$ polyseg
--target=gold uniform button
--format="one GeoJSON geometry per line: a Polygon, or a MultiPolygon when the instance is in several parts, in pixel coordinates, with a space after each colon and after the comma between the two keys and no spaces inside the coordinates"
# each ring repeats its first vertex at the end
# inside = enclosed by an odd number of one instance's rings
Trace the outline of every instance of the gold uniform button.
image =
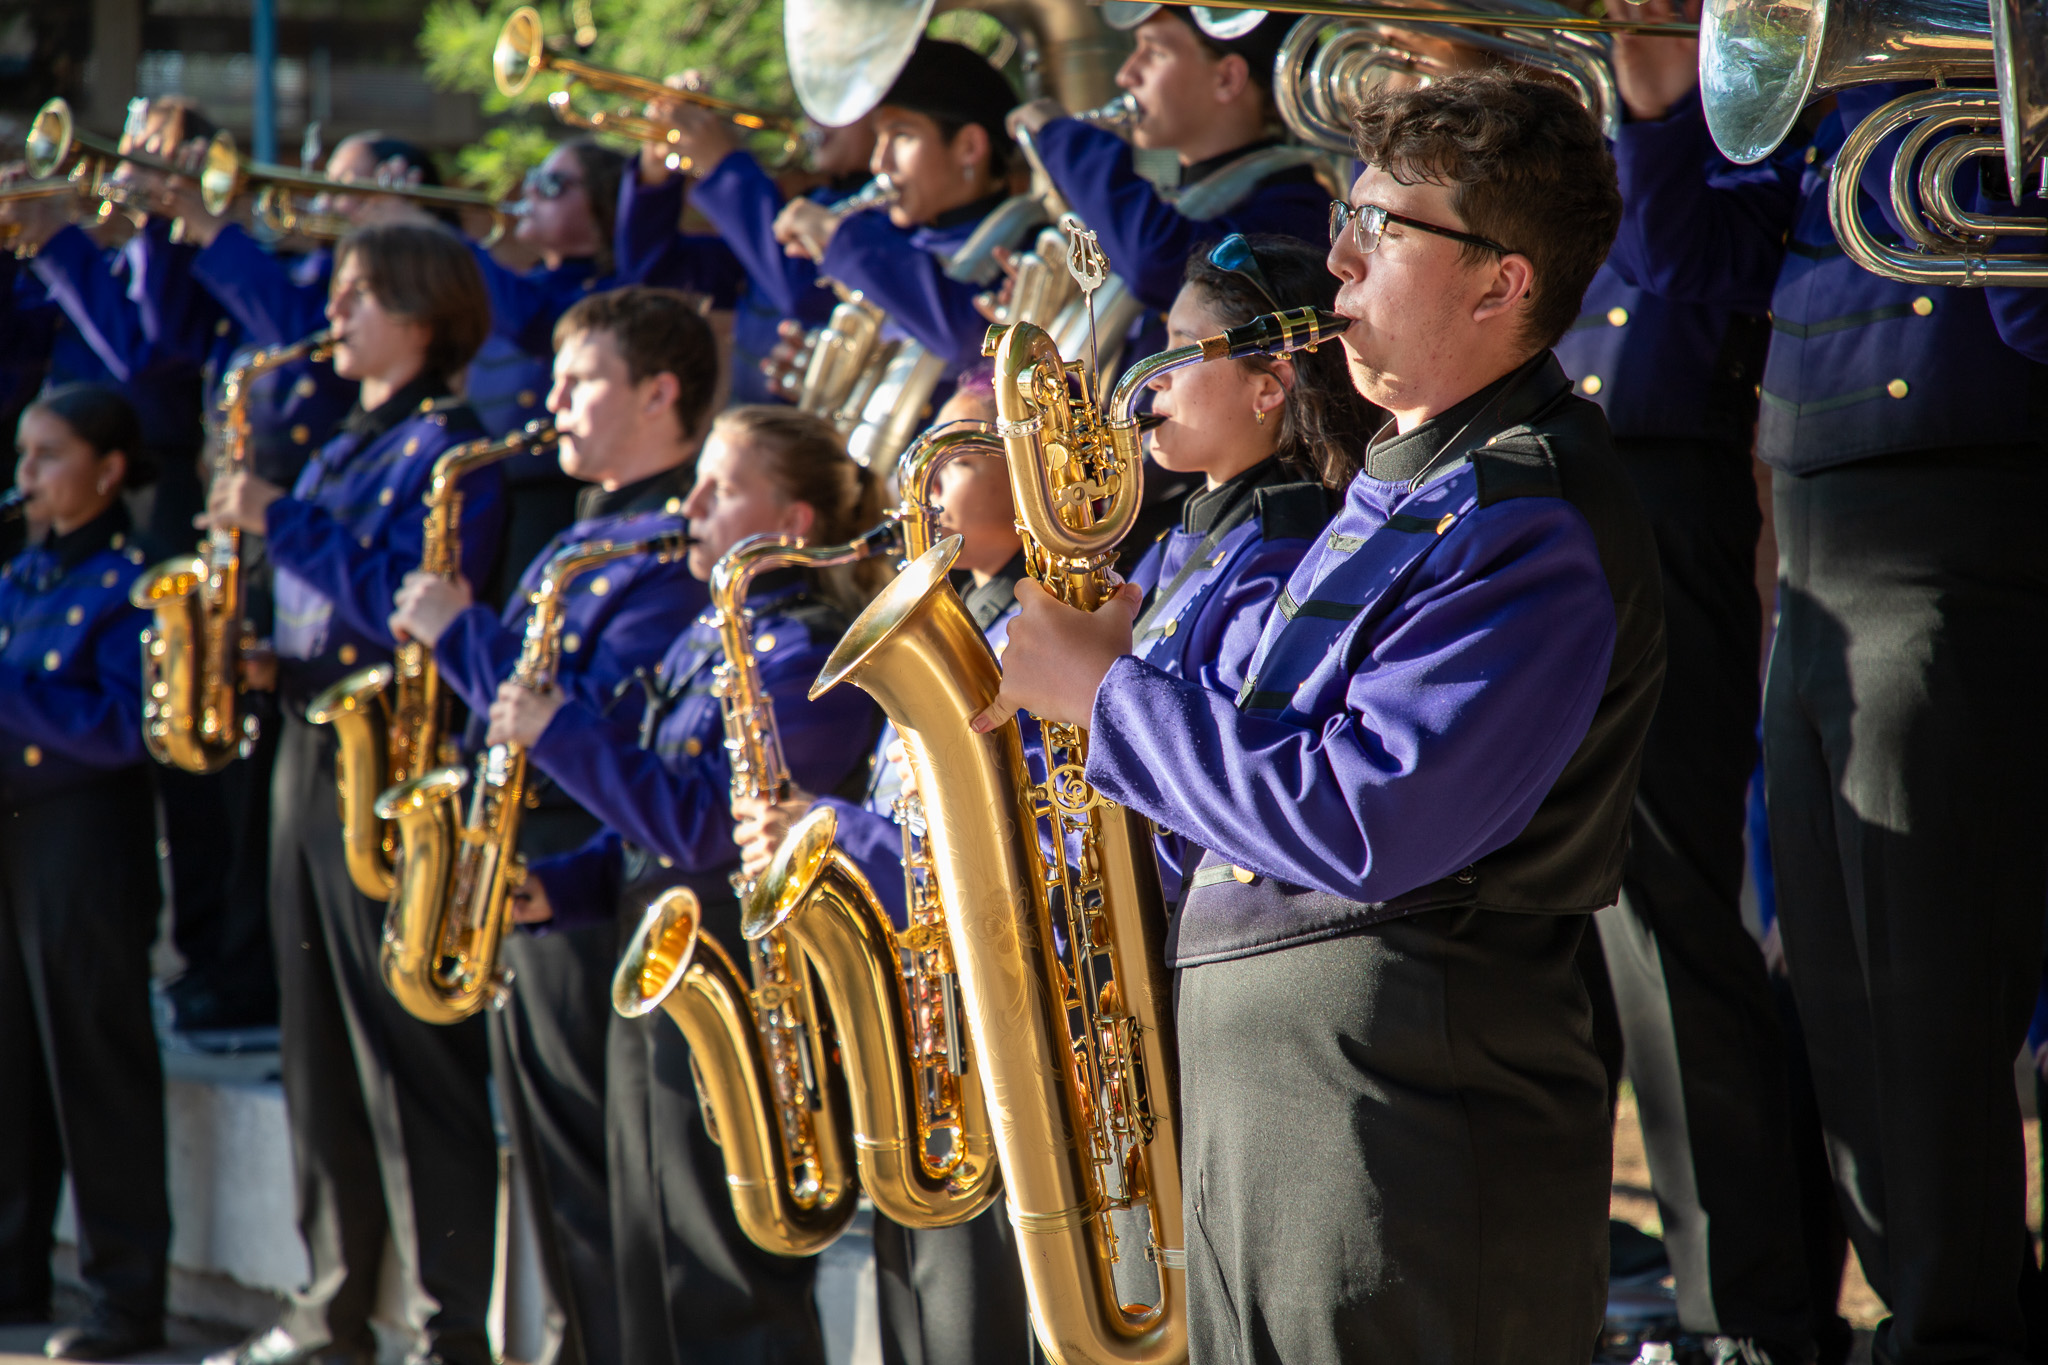
{"type": "Polygon", "coordinates": [[[39,747],[30,743],[23,751],[23,762],[30,767],[38,766],[41,762],[43,755],[39,747]]]}
{"type": "Polygon", "coordinates": [[[1912,301],[1911,306],[1913,313],[1919,316],[1929,316],[1934,310],[1934,303],[1931,297],[1923,295],[1917,297],[1912,301]]]}
{"type": "Polygon", "coordinates": [[[1163,636],[1170,637],[1176,633],[1177,627],[1177,618],[1168,621],[1162,632],[1163,636]]]}
{"type": "Polygon", "coordinates": [[[232,325],[229,319],[223,318],[217,322],[215,330],[217,336],[225,337],[229,335],[232,329],[232,325]]]}
{"type": "Polygon", "coordinates": [[[305,424],[294,424],[289,431],[290,440],[296,445],[306,445],[310,439],[310,428],[305,424]]]}
{"type": "Polygon", "coordinates": [[[683,747],[686,755],[690,757],[700,756],[703,751],[703,744],[699,739],[693,737],[686,739],[683,747]]]}
{"type": "Polygon", "coordinates": [[[572,632],[565,635],[562,640],[562,650],[566,653],[573,654],[579,651],[582,642],[579,634],[572,632]]]}
{"type": "Polygon", "coordinates": [[[126,558],[133,564],[140,566],[144,561],[143,551],[138,547],[130,547],[126,553],[126,558]]]}
{"type": "Polygon", "coordinates": [[[675,497],[671,497],[664,503],[664,512],[670,515],[680,515],[682,508],[682,499],[675,497]]]}
{"type": "Polygon", "coordinates": [[[1446,513],[1435,526],[1435,533],[1440,536],[1444,534],[1451,528],[1455,521],[1455,514],[1446,513]]]}
{"type": "Polygon", "coordinates": [[[1596,375],[1587,375],[1580,382],[1580,390],[1588,396],[1597,395],[1604,387],[1602,379],[1596,375]]]}
{"type": "Polygon", "coordinates": [[[46,671],[55,671],[61,666],[62,658],[60,651],[52,649],[43,656],[43,665],[46,671]]]}
{"type": "Polygon", "coordinates": [[[83,608],[79,605],[73,605],[67,612],[65,618],[66,624],[72,626],[80,625],[84,618],[83,608]]]}
{"type": "Polygon", "coordinates": [[[420,445],[419,438],[415,437],[409,439],[403,448],[403,455],[410,456],[416,454],[420,445]]]}
{"type": "Polygon", "coordinates": [[[378,502],[380,506],[389,506],[395,501],[395,492],[390,486],[379,491],[378,502]]]}
{"type": "Polygon", "coordinates": [[[101,585],[106,588],[114,587],[118,581],[119,575],[118,570],[108,569],[101,578],[101,585]]]}
{"type": "Polygon", "coordinates": [[[353,666],[358,658],[358,651],[353,645],[344,643],[337,651],[337,656],[342,666],[353,666]]]}
{"type": "Polygon", "coordinates": [[[590,582],[589,591],[592,596],[602,597],[607,595],[611,586],[607,576],[599,576],[590,582]]]}
{"type": "Polygon", "coordinates": [[[1608,311],[1606,318],[1610,325],[1617,328],[1625,326],[1629,320],[1629,314],[1624,307],[1617,306],[1608,311]]]}
{"type": "Polygon", "coordinates": [[[1209,567],[1214,568],[1220,567],[1224,562],[1229,551],[1219,551],[1209,562],[1209,567]]]}
{"type": "Polygon", "coordinates": [[[120,550],[126,543],[124,533],[116,533],[110,538],[109,545],[111,549],[120,550]]]}
{"type": "Polygon", "coordinates": [[[1909,384],[1904,379],[1894,379],[1885,386],[1886,393],[1895,399],[1902,399],[1909,394],[1909,384]]]}
{"type": "Polygon", "coordinates": [[[756,637],[756,653],[764,654],[772,652],[776,644],[776,636],[770,632],[756,637]]]}
{"type": "Polygon", "coordinates": [[[521,390],[517,396],[518,405],[524,408],[532,408],[538,400],[535,392],[531,390],[521,390]]]}
{"type": "Polygon", "coordinates": [[[318,388],[312,376],[303,376],[294,384],[293,393],[300,398],[305,398],[313,396],[318,388]]]}
{"type": "Polygon", "coordinates": [[[359,543],[363,549],[370,549],[374,542],[374,537],[367,533],[359,538],[359,543]]]}
{"type": "Polygon", "coordinates": [[[1233,865],[1230,870],[1233,878],[1241,884],[1249,884],[1255,880],[1257,874],[1251,870],[1241,866],[1233,865]]]}
{"type": "Polygon", "coordinates": [[[1817,146],[1809,146],[1804,153],[1804,160],[1807,165],[1812,165],[1817,162],[1819,153],[1817,146]]]}

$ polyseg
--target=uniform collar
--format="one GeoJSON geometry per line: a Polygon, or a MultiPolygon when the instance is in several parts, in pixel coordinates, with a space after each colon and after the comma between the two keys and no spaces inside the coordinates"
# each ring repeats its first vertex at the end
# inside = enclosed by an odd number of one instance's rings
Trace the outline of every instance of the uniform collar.
{"type": "Polygon", "coordinates": [[[1521,371],[1518,367],[1404,434],[1396,434],[1392,417],[1369,444],[1366,456],[1366,472],[1368,477],[1385,482],[1410,481],[1432,463],[1450,440],[1468,424],[1521,371]]]}
{"type": "Polygon", "coordinates": [[[91,521],[64,535],[49,533],[39,547],[66,573],[101,551],[125,542],[131,530],[132,522],[124,501],[117,497],[105,511],[91,521]]]}
{"type": "Polygon", "coordinates": [[[1179,184],[1184,187],[1191,186],[1240,160],[1257,152],[1280,145],[1280,140],[1275,138],[1263,138],[1183,168],[1179,184]]]}
{"type": "Polygon", "coordinates": [[[923,225],[928,232],[947,233],[960,227],[979,223],[1003,203],[1008,196],[1000,191],[972,202],[943,212],[935,216],[930,223],[923,225]]]}
{"type": "Polygon", "coordinates": [[[343,432],[371,440],[382,436],[415,412],[427,401],[449,395],[449,386],[445,380],[422,371],[419,375],[395,392],[374,410],[365,410],[358,401],[344,418],[340,428],[343,432]]]}
{"type": "Polygon", "coordinates": [[[666,510],[680,511],[680,502],[674,510],[667,507],[670,502],[686,497],[694,481],[695,459],[689,459],[680,464],[609,492],[595,483],[580,491],[577,501],[577,519],[581,520],[666,510]]]}
{"type": "Polygon", "coordinates": [[[1300,476],[1287,468],[1276,453],[1246,469],[1214,488],[1205,487],[1192,494],[1184,503],[1181,529],[1188,534],[1205,535],[1221,520],[1228,516],[1261,488],[1300,481],[1300,476]]]}
{"type": "Polygon", "coordinates": [[[764,603],[776,599],[807,594],[810,587],[809,572],[801,567],[790,567],[764,573],[755,578],[749,586],[747,601],[750,605],[764,603]]]}
{"type": "Polygon", "coordinates": [[[1027,573],[1024,556],[1021,550],[1005,566],[986,582],[974,585],[963,595],[963,601],[978,628],[985,632],[1014,604],[1016,586],[1027,573]]]}

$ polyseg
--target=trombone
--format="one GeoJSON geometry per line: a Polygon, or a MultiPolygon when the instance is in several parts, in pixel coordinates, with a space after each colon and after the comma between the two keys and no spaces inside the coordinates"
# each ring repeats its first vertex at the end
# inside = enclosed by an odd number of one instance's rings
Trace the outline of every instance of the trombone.
{"type": "MultiPolygon", "coordinates": [[[[715,111],[746,132],[773,132],[782,138],[780,162],[792,160],[803,144],[801,123],[793,117],[759,110],[693,90],[672,88],[660,81],[607,68],[550,50],[540,14],[530,6],[522,6],[508,17],[499,34],[492,57],[496,86],[507,98],[521,94],[541,70],[553,70],[573,85],[645,102],[682,101],[715,111]]],[[[673,146],[680,138],[673,130],[649,118],[618,110],[584,113],[576,108],[570,89],[553,92],[546,101],[559,120],[572,126],[617,134],[636,141],[673,146]]],[[[671,166],[681,170],[680,157],[675,156],[671,166]]]]}

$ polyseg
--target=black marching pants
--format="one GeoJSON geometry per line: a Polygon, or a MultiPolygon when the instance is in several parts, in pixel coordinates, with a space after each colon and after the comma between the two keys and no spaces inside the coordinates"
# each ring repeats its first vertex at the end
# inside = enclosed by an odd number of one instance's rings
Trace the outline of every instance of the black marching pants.
{"type": "Polygon", "coordinates": [[[210,995],[240,1021],[261,1022],[276,1010],[276,978],[267,912],[270,805],[278,721],[265,714],[264,731],[252,754],[209,776],[164,767],[158,774],[170,860],[173,907],[172,937],[187,966],[178,986],[210,995]]]}
{"type": "Polygon", "coordinates": [[[1593,1355],[1605,1304],[1611,1147],[1606,1075],[1592,1044],[1589,1002],[1574,961],[1587,917],[1442,910],[1391,921],[1350,936],[1182,970],[1179,1009],[1191,1365],[1584,1365],[1593,1355]]]}
{"type": "Polygon", "coordinates": [[[1741,919],[1746,791],[1755,764],[1760,618],[1754,559],[1761,520],[1747,449],[1700,441],[1634,441],[1620,446],[1655,532],[1662,566],[1667,662],[1665,687],[1646,741],[1620,903],[1596,915],[1676,1286],[1681,1324],[1690,1332],[1795,1341],[1809,1336],[1800,1226],[1784,1214],[1797,1200],[1787,1121],[1782,1034],[1762,956],[1741,919]]]}
{"type": "Polygon", "coordinates": [[[487,1048],[483,1021],[476,1017],[451,1026],[427,1024],[408,1015],[384,985],[378,962],[384,908],[357,892],[346,871],[336,799],[333,732],[290,714],[284,722],[275,776],[271,919],[281,988],[281,1063],[294,1149],[299,1225],[309,1253],[313,1278],[286,1314],[286,1329],[308,1344],[332,1341],[339,1349],[369,1353],[375,1345],[369,1324],[386,1235],[396,1246],[405,1287],[407,1325],[452,1365],[485,1365],[490,1359],[485,1326],[494,1262],[498,1160],[487,1098],[487,1048]]]}
{"type": "Polygon", "coordinates": [[[873,1226],[883,1365],[1029,1365],[1043,1358],[1037,1349],[1006,1197],[1000,1196],[986,1211],[964,1224],[949,1228],[912,1230],[877,1214],[873,1226]]]}
{"type": "Polygon", "coordinates": [[[1775,480],[1782,590],[1765,703],[1767,795],[1782,930],[1843,1213],[1866,1275],[1893,1315],[1875,1337],[1879,1365],[2022,1360],[2025,1338],[2020,1292],[2026,1241],[2022,1138],[2012,1068],[2040,981],[2043,900],[2048,894],[2048,714],[2038,693],[2048,672],[2048,561],[2038,509],[2048,504],[2048,450],[2037,447],[1892,456],[1775,480]]]}
{"type": "MultiPolygon", "coordinates": [[[[704,1124],[683,1035],[660,1011],[639,1019],[611,1018],[606,1082],[608,1160],[611,1177],[612,1225],[624,1360],[639,1365],[824,1365],[825,1351],[814,1299],[815,1258],[785,1258],[759,1250],[741,1231],[731,1208],[720,1151],[704,1124]]],[[[708,932],[740,961],[743,949],[737,901],[706,896],[703,919],[708,932]]],[[[629,894],[620,911],[622,949],[645,902],[629,894]]]]}
{"type": "Polygon", "coordinates": [[[155,853],[156,821],[150,773],[140,766],[110,774],[87,786],[0,810],[0,1115],[0,1315],[34,1318],[48,1316],[53,1230],[64,1172],[72,1176],[78,1220],[81,1273],[96,1307],[145,1325],[158,1322],[164,1309],[169,1237],[163,1078],[151,1014],[149,956],[162,899],[155,853]]]}

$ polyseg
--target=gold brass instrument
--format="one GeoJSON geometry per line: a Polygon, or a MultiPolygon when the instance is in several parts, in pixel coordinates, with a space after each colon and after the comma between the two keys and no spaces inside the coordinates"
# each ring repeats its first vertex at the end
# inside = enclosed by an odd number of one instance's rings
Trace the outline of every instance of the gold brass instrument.
{"type": "MultiPolygon", "coordinates": [[[[836,812],[817,807],[793,828],[745,909],[744,933],[751,942],[785,934],[802,949],[828,998],[844,1055],[862,1185],[879,1211],[903,1226],[926,1228],[956,1225],[981,1213],[998,1193],[998,1172],[982,1083],[962,1027],[958,980],[941,895],[924,838],[925,816],[914,795],[906,792],[896,811],[904,832],[908,927],[899,935],[856,865],[836,847],[836,812]]],[[[949,424],[922,437],[899,465],[903,504],[880,532],[898,527],[903,552],[915,558],[931,548],[931,489],[938,468],[964,453],[1003,453],[987,423],[949,424]]]]}
{"type": "MultiPolygon", "coordinates": [[[[25,140],[24,158],[31,176],[42,182],[61,176],[71,182],[79,193],[100,199],[102,217],[116,206],[146,211],[147,206],[138,199],[133,186],[115,174],[122,164],[161,174],[191,178],[197,173],[165,159],[139,152],[121,152],[120,141],[79,129],[69,103],[59,96],[44,103],[31,120],[25,140]]],[[[123,138],[139,131],[150,104],[145,98],[130,102],[128,125],[123,138]]],[[[219,133],[208,146],[209,158],[226,133],[219,133]]]]}
{"type": "MultiPolygon", "coordinates": [[[[721,1146],[736,1218],[751,1241],[775,1254],[798,1256],[818,1253],[844,1231],[856,1207],[855,1164],[870,1161],[865,1142],[859,1158],[849,1158],[855,1142],[842,1121],[850,1097],[863,1133],[871,1130],[867,1096],[847,1096],[833,1066],[805,957],[786,933],[768,931],[748,944],[752,986],[746,986],[725,950],[701,930],[697,898],[685,887],[657,897],[623,957],[614,978],[613,1007],[629,1019],[665,1009],[689,1043],[708,1122],[721,1146]]],[[[892,518],[848,545],[810,548],[784,536],[752,536],[716,561],[708,585],[725,658],[715,673],[734,797],[783,799],[791,788],[770,696],[760,680],[746,595],[760,574],[788,567],[829,568],[896,551],[898,530],[892,518]]],[[[881,915],[872,890],[851,863],[821,858],[810,884],[797,885],[789,875],[756,883],[736,874],[731,883],[743,906],[806,897],[821,878],[850,905],[881,915]]],[[[875,1028],[875,1000],[850,997],[828,983],[836,1023],[853,1023],[846,1047],[870,1046],[863,1031],[875,1028]],[[851,1013],[837,1015],[843,998],[851,1013]]]]}
{"type": "MultiPolygon", "coordinates": [[[[840,300],[825,324],[809,333],[802,374],[791,381],[795,401],[802,410],[832,419],[843,432],[853,426],[880,371],[870,364],[881,341],[880,333],[886,316],[857,291],[823,277],[819,282],[833,289],[840,300]]],[[[834,224],[857,212],[885,207],[895,203],[900,193],[889,174],[877,174],[859,190],[831,204],[827,211],[834,224]]]]}
{"type": "MultiPolygon", "coordinates": [[[[780,135],[783,162],[793,159],[803,145],[801,123],[794,117],[752,108],[697,91],[671,87],[658,80],[611,69],[551,50],[539,11],[525,5],[509,15],[495,44],[492,61],[497,88],[509,98],[521,94],[541,70],[557,71],[572,85],[643,102],[688,102],[714,111],[745,132],[767,132],[780,135]]],[[[550,94],[548,104],[559,119],[573,126],[622,135],[632,140],[673,146],[678,140],[673,130],[648,118],[618,110],[585,113],[577,109],[569,89],[550,94]]],[[[671,157],[671,169],[683,169],[681,157],[671,157]]]]}
{"type": "MultiPolygon", "coordinates": [[[[522,810],[529,795],[525,747],[507,743],[490,746],[476,761],[474,779],[462,767],[440,767],[393,786],[375,800],[374,817],[397,823],[400,851],[383,933],[381,969],[387,987],[409,1013],[427,1023],[450,1023],[465,1019],[493,1001],[504,987],[498,959],[513,896],[525,879],[525,864],[517,849],[522,810]],[[458,824],[454,803],[464,786],[472,788],[468,815],[458,824]]],[[[566,612],[565,591],[572,580],[619,558],[651,552],[667,561],[685,552],[688,537],[679,532],[633,542],[594,541],[568,546],[551,557],[532,595],[521,652],[511,680],[532,690],[551,686],[557,671],[566,612]]]]}
{"type": "MultiPolygon", "coordinates": [[[[310,702],[306,717],[311,724],[333,724],[337,734],[336,779],[346,861],[352,881],[361,893],[378,902],[390,901],[395,886],[396,829],[374,814],[379,794],[432,768],[455,764],[458,758],[447,731],[448,705],[431,648],[409,639],[396,647],[393,663],[373,665],[342,678],[310,702]]],[[[470,472],[553,442],[556,435],[547,420],[537,420],[504,438],[469,442],[444,452],[436,461],[424,500],[428,512],[423,528],[421,571],[453,580],[460,572],[462,494],[459,482],[470,472]]]]}
{"type": "MultiPolygon", "coordinates": [[[[257,719],[241,705],[240,659],[249,643],[238,529],[212,529],[200,554],[164,560],[141,575],[130,589],[131,605],[152,612],[153,624],[142,633],[143,734],[147,748],[158,761],[193,773],[212,773],[248,752],[257,737],[257,719]]],[[[291,345],[258,351],[228,373],[222,387],[221,441],[214,457],[214,480],[248,468],[251,386],[260,376],[303,359],[322,361],[332,352],[331,335],[323,331],[291,345]]]]}
{"type": "Polygon", "coordinates": [[[369,181],[342,181],[307,170],[241,157],[232,136],[224,131],[210,141],[198,173],[202,199],[209,213],[224,215],[238,196],[256,190],[255,217],[277,232],[319,239],[337,239],[354,226],[345,216],[299,205],[298,196],[379,195],[402,198],[429,209],[481,209],[493,214],[494,226],[485,244],[498,240],[519,212],[516,202],[502,202],[487,194],[435,186],[369,181]]]}
{"type": "Polygon", "coordinates": [[[2048,222],[2040,218],[1974,215],[1955,202],[1954,183],[1958,170],[1976,159],[2005,156],[2002,139],[1978,131],[1998,124],[2001,100],[1991,92],[1936,88],[1899,97],[1871,114],[1853,130],[1837,153],[1829,188],[1830,217],[1835,237],[1850,258],[1875,274],[1910,283],[1955,286],[2048,286],[2048,253],[1993,252],[1993,239],[2003,236],[2048,236],[2048,222]],[[1884,138],[1910,127],[1891,167],[1890,190],[1893,213],[1913,241],[1906,248],[1881,240],[1864,222],[1859,184],[1865,166],[1884,138]]]}

